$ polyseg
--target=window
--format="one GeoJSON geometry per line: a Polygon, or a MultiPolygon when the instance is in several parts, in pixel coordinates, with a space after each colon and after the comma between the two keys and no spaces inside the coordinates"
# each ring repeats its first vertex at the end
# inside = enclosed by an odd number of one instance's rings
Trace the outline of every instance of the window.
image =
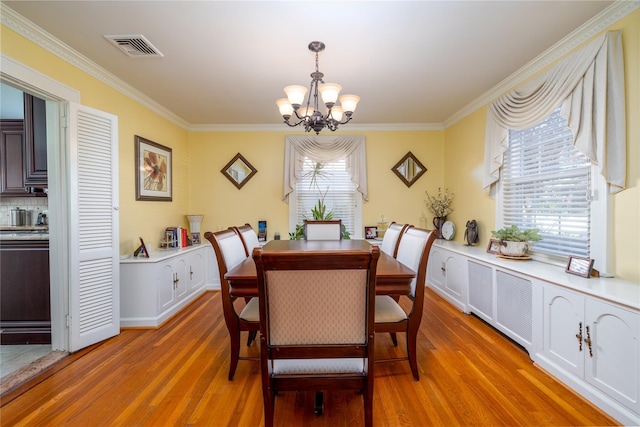
{"type": "Polygon", "coordinates": [[[296,224],[302,224],[305,219],[313,219],[311,211],[313,207],[317,206],[319,200],[323,200],[328,212],[333,210],[333,219],[342,219],[342,223],[353,238],[362,238],[361,223],[361,195],[348,175],[346,157],[332,162],[320,163],[305,157],[303,170],[295,186],[295,190],[290,197],[290,230],[294,230],[296,224]]]}
{"type": "Polygon", "coordinates": [[[594,226],[594,196],[597,192],[592,177],[592,165],[588,158],[576,150],[573,144],[572,134],[558,108],[542,122],[526,130],[509,130],[509,149],[505,152],[501,180],[501,188],[498,209],[502,216],[498,223],[506,226],[514,224],[521,228],[538,228],[544,240],[534,243],[532,250],[537,254],[560,261],[570,255],[594,258],[592,249],[602,238],[600,229],[594,226]]]}

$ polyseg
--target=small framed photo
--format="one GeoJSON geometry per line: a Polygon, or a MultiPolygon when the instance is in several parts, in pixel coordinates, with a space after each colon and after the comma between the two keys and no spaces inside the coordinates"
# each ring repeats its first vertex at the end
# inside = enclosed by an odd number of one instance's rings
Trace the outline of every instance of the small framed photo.
{"type": "Polygon", "coordinates": [[[365,226],[364,231],[365,229],[365,239],[375,239],[377,236],[377,226],[365,226]]]}
{"type": "Polygon", "coordinates": [[[500,243],[499,239],[490,239],[486,250],[488,253],[495,254],[499,254],[500,252],[500,243]]]}
{"type": "Polygon", "coordinates": [[[197,245],[201,244],[201,237],[199,232],[193,232],[195,233],[191,233],[191,237],[192,243],[193,245],[197,245]]]}
{"type": "Polygon", "coordinates": [[[147,258],[149,258],[149,252],[142,238],[142,237],[139,238],[140,242],[140,246],[136,249],[134,253],[134,257],[143,256],[147,258]]]}
{"type": "Polygon", "coordinates": [[[172,201],[172,149],[161,145],[136,135],[135,138],[135,160],[136,200],[145,201],[172,201]]]}
{"type": "Polygon", "coordinates": [[[591,275],[592,267],[593,269],[594,260],[589,258],[570,256],[565,270],[568,273],[574,274],[582,277],[589,278],[591,275]]]}

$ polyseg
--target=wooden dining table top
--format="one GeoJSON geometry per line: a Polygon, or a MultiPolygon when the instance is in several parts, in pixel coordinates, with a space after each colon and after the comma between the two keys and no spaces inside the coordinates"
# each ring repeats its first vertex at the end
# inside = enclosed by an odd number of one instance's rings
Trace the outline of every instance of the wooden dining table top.
{"type": "MultiPolygon", "coordinates": [[[[416,272],[406,266],[384,252],[380,251],[376,272],[376,295],[406,295],[410,293],[412,280],[416,277],[416,272]]],[[[348,240],[322,241],[290,240],[273,240],[263,246],[263,253],[297,250],[312,251],[335,251],[338,257],[341,251],[368,250],[372,245],[367,240],[349,239],[348,240]]],[[[229,283],[231,295],[237,297],[258,296],[256,265],[251,255],[242,262],[227,272],[225,277],[229,283]]]]}

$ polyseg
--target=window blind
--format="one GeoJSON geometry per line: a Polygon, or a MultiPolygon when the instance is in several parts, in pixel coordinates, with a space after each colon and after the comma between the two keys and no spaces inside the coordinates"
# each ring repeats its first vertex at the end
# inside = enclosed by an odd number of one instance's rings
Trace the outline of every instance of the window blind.
{"type": "Polygon", "coordinates": [[[589,257],[591,217],[590,213],[591,185],[589,160],[573,147],[571,131],[557,109],[548,117],[540,123],[526,130],[509,130],[509,148],[505,153],[502,175],[503,223],[508,226],[514,224],[521,228],[538,228],[543,239],[532,246],[534,251],[552,255],[566,256],[570,255],[589,257]]]}
{"type": "Polygon", "coordinates": [[[342,159],[333,162],[317,163],[305,157],[303,172],[296,185],[297,201],[297,224],[302,224],[305,219],[313,219],[311,209],[318,205],[318,201],[324,197],[324,203],[327,208],[327,212],[333,211],[333,219],[341,219],[344,226],[353,236],[356,199],[356,189],[346,170],[346,160],[342,159]]]}

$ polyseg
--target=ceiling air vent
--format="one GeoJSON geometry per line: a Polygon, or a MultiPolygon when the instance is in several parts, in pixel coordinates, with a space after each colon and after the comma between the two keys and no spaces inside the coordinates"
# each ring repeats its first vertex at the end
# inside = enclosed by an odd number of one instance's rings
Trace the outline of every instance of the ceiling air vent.
{"type": "Polygon", "coordinates": [[[124,52],[127,56],[136,58],[141,57],[163,57],[164,55],[157,49],[142,35],[105,35],[104,37],[112,43],[119,49],[124,52]]]}

